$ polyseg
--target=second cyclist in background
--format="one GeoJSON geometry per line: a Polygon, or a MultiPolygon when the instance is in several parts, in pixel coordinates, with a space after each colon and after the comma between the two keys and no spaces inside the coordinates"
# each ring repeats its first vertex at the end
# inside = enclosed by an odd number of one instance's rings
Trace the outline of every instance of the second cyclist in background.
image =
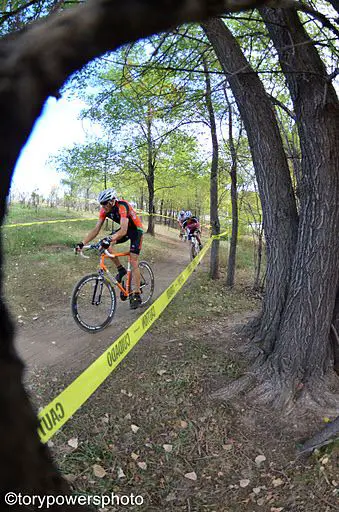
{"type": "Polygon", "coordinates": [[[183,223],[185,219],[185,211],[183,210],[181,210],[179,214],[177,219],[179,226],[179,230],[180,230],[179,234],[179,238],[182,240],[185,233],[185,229],[183,227],[183,223]]]}
{"type": "Polygon", "coordinates": [[[188,211],[185,212],[185,218],[182,224],[183,227],[187,233],[188,237],[189,241],[190,240],[193,233],[195,233],[200,249],[202,248],[202,245],[200,237],[201,231],[200,227],[200,223],[197,217],[192,215],[192,212],[188,210],[188,211]]]}

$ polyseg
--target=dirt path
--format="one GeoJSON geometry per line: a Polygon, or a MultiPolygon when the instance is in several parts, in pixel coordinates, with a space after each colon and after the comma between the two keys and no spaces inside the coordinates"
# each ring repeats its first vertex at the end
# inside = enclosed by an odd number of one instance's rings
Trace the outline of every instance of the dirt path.
{"type": "MultiPolygon", "coordinates": [[[[25,363],[28,372],[53,366],[56,370],[73,370],[80,371],[84,369],[102,353],[104,349],[112,343],[145,309],[141,309],[134,311],[130,310],[129,304],[118,301],[116,313],[111,325],[101,332],[94,334],[87,333],[79,329],[71,316],[69,308],[56,309],[52,312],[46,312],[45,317],[41,317],[32,324],[20,328],[16,338],[16,342],[19,353],[25,363]]],[[[165,262],[151,264],[155,277],[155,289],[154,298],[158,297],[189,262],[188,249],[187,245],[168,235],[157,235],[158,239],[164,240],[167,245],[173,245],[174,250],[170,252],[170,259],[165,262]]]]}

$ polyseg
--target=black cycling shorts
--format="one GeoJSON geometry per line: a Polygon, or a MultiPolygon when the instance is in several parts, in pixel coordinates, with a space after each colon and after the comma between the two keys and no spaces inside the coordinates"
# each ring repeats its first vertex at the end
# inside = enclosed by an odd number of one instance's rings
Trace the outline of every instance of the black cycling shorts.
{"type": "MultiPolygon", "coordinates": [[[[127,234],[116,242],[118,244],[124,243],[130,240],[130,252],[139,255],[141,250],[142,245],[143,231],[138,229],[128,229],[127,234]]],[[[112,232],[111,234],[114,234],[120,231],[120,227],[119,229],[112,232]]]]}

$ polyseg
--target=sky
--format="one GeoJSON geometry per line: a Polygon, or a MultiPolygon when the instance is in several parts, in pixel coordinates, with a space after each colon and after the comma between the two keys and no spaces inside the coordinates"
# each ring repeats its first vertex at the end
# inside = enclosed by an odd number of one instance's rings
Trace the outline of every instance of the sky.
{"type": "Polygon", "coordinates": [[[47,161],[50,156],[58,152],[59,149],[65,146],[71,146],[75,143],[85,143],[86,134],[93,129],[88,122],[79,120],[79,115],[82,109],[86,105],[80,100],[64,96],[57,100],[54,98],[49,98],[46,103],[40,117],[36,122],[29,139],[23,149],[16,166],[12,183],[12,189],[17,191],[29,193],[38,188],[40,193],[47,196],[53,185],[58,185],[62,177],[47,161]]]}

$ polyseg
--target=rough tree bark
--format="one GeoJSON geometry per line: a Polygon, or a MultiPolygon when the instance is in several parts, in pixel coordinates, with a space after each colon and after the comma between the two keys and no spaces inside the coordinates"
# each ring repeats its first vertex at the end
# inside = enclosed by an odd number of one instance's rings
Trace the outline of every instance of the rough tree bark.
{"type": "Polygon", "coordinates": [[[302,180],[300,188],[300,217],[297,243],[288,293],[278,334],[269,360],[272,370],[284,391],[287,401],[296,390],[302,389],[301,397],[306,405],[321,401],[324,406],[328,396],[328,404],[339,408],[339,398],[326,393],[325,383],[333,376],[329,338],[335,303],[339,273],[339,147],[338,143],[339,123],[339,107],[337,95],[327,75],[325,67],[308,35],[294,10],[271,9],[265,8],[260,10],[278,54],[294,106],[302,156],[302,180]],[[318,390],[322,384],[321,397],[318,390]]]}
{"type": "Polygon", "coordinates": [[[331,339],[333,355],[334,369],[339,377],[339,286],[338,286],[335,304],[332,322],[331,329],[331,339]]]}
{"type": "MultiPolygon", "coordinates": [[[[218,176],[219,148],[217,134],[215,115],[213,106],[211,84],[207,63],[205,57],[203,57],[203,62],[205,77],[206,88],[205,95],[205,100],[209,118],[209,125],[211,134],[212,148],[212,156],[210,176],[210,215],[211,235],[218,235],[220,232],[220,225],[218,213],[218,176]]],[[[219,279],[219,250],[220,244],[219,240],[213,240],[211,249],[210,266],[210,275],[211,279],[219,279]]]]}
{"type": "Polygon", "coordinates": [[[298,221],[295,200],[287,161],[271,100],[266,93],[262,83],[245,58],[238,43],[221,19],[210,19],[202,25],[226,75],[246,130],[252,155],[262,207],[267,255],[267,284],[264,297],[261,321],[258,325],[257,339],[267,346],[272,345],[277,335],[288,291],[291,267],[295,248],[298,221]]]}

